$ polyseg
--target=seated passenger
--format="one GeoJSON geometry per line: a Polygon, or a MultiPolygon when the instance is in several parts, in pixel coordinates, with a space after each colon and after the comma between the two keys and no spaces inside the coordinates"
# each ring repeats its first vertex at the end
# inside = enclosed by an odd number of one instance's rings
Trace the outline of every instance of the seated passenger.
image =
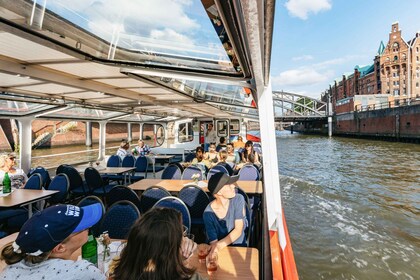
{"type": "Polygon", "coordinates": [[[220,137],[219,141],[220,141],[216,148],[217,153],[218,152],[222,150],[225,150],[226,148],[226,138],[224,137],[220,137]]]}
{"type": "Polygon", "coordinates": [[[242,195],[237,195],[235,191],[235,187],[234,183],[238,180],[239,176],[233,176],[231,177],[222,172],[220,172],[213,175],[208,182],[208,189],[215,199],[205,209],[203,216],[207,236],[211,246],[210,254],[214,255],[219,251],[231,244],[235,245],[246,246],[245,231],[247,221],[245,215],[245,201],[242,195]]]}
{"type": "Polygon", "coordinates": [[[234,148],[237,149],[244,148],[245,146],[245,142],[244,144],[242,136],[238,136],[237,142],[236,140],[234,143],[234,148]]]}
{"type": "Polygon", "coordinates": [[[144,143],[144,141],[139,139],[138,142],[138,146],[137,146],[133,149],[133,153],[134,155],[143,156],[148,155],[150,152],[151,151],[149,146],[144,143]]]}
{"type": "Polygon", "coordinates": [[[234,151],[234,147],[232,143],[228,143],[227,146],[227,157],[226,162],[230,163],[234,163],[235,164],[239,162],[239,158],[238,154],[234,151]]]}
{"type": "Polygon", "coordinates": [[[183,226],[181,220],[181,214],[176,210],[168,208],[153,208],[139,218],[132,227],[128,236],[127,244],[122,251],[120,258],[116,259],[110,266],[109,275],[109,280],[144,279],[190,279],[197,280],[204,279],[192,268],[186,267],[184,260],[191,256],[192,252],[196,249],[196,244],[189,239],[183,236],[183,226]]]}
{"type": "Polygon", "coordinates": [[[253,149],[253,142],[251,141],[247,141],[245,145],[245,148],[243,152],[242,153],[241,157],[241,161],[245,163],[249,162],[248,155],[252,154],[253,156],[254,154],[254,162],[252,163],[259,164],[260,164],[259,157],[258,153],[253,149]]]}
{"type": "Polygon", "coordinates": [[[196,157],[192,160],[191,165],[193,165],[198,167],[201,169],[203,176],[204,178],[209,168],[211,168],[212,164],[207,160],[204,157],[204,151],[203,147],[199,146],[196,149],[196,157]]]}
{"type": "Polygon", "coordinates": [[[5,246],[1,253],[1,257],[8,265],[0,275],[1,279],[19,280],[40,279],[59,279],[78,280],[105,279],[105,276],[91,263],[85,260],[75,261],[72,260],[72,254],[81,248],[83,244],[87,242],[88,236],[88,228],[96,224],[102,217],[102,207],[99,203],[79,208],[72,205],[55,205],[33,215],[23,226],[14,242],[5,246]]]}
{"type": "Polygon", "coordinates": [[[213,163],[217,163],[218,159],[218,152],[216,152],[216,144],[214,143],[210,143],[209,150],[209,152],[205,153],[204,158],[210,162],[213,163]]]}
{"type": "Polygon", "coordinates": [[[130,145],[129,142],[123,139],[118,150],[117,149],[116,155],[118,155],[119,156],[122,161],[126,155],[131,155],[131,152],[129,150],[130,145]]]}
{"type": "Polygon", "coordinates": [[[23,187],[27,180],[27,176],[23,170],[19,168],[14,167],[15,163],[16,155],[15,153],[11,153],[7,154],[4,154],[0,156],[0,182],[3,182],[4,177],[7,172],[11,181],[11,187],[14,188],[19,188],[23,187]]]}
{"type": "Polygon", "coordinates": [[[260,172],[261,170],[261,163],[255,161],[255,154],[252,154],[252,153],[248,155],[247,160],[246,162],[242,162],[238,164],[235,166],[235,170],[240,170],[243,166],[248,165],[252,165],[256,167],[260,172]]]}

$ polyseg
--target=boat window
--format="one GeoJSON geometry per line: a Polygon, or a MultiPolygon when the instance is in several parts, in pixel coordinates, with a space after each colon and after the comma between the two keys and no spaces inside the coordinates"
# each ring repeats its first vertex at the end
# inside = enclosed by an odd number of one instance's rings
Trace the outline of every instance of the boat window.
{"type": "Polygon", "coordinates": [[[230,120],[230,135],[237,134],[239,134],[240,130],[240,120],[236,119],[232,120],[230,120]]]}
{"type": "Polygon", "coordinates": [[[161,125],[155,125],[156,127],[156,142],[157,146],[160,146],[164,143],[165,139],[165,131],[163,126],[161,125]]]}
{"type": "Polygon", "coordinates": [[[228,121],[224,120],[226,121],[217,121],[217,133],[218,137],[224,137],[228,136],[227,127],[228,129],[228,121]]]}
{"type": "Polygon", "coordinates": [[[186,123],[183,123],[179,124],[178,129],[178,142],[181,143],[185,142],[189,142],[193,140],[193,134],[192,123],[190,122],[186,123]]]}
{"type": "Polygon", "coordinates": [[[144,143],[151,147],[155,147],[160,146],[162,145],[165,139],[165,135],[163,126],[159,124],[155,124],[145,123],[142,126],[142,139],[144,143]]]}

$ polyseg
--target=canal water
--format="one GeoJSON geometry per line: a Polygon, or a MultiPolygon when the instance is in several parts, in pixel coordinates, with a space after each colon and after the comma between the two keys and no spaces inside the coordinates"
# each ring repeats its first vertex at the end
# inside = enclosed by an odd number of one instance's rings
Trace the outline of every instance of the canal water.
{"type": "MultiPolygon", "coordinates": [[[[278,157],[283,204],[300,279],[377,279],[381,280],[396,279],[420,279],[420,145],[412,144],[305,135],[282,132],[277,136],[278,157]]],[[[41,165],[53,167],[65,162],[71,164],[96,160],[98,153],[96,144],[86,152],[77,153],[88,148],[82,145],[33,151],[33,166],[41,165]]],[[[107,156],[116,152],[119,143],[107,143],[107,156]]]]}
{"type": "Polygon", "coordinates": [[[300,279],[420,279],[420,145],[343,138],[301,135],[283,131],[277,139],[282,199],[300,279]]]}

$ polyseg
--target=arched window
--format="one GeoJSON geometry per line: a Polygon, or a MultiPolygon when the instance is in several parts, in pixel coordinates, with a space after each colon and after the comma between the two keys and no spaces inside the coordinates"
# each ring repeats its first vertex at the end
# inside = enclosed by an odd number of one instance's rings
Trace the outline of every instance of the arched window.
{"type": "Polygon", "coordinates": [[[397,61],[398,60],[398,56],[394,56],[394,61],[397,61]]]}

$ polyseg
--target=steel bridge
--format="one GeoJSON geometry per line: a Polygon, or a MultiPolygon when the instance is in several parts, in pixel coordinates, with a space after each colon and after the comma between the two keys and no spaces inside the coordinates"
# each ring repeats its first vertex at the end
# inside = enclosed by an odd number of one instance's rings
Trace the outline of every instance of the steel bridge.
{"type": "Polygon", "coordinates": [[[328,104],[318,99],[306,96],[288,92],[282,91],[273,91],[272,94],[273,94],[274,112],[276,122],[304,122],[320,120],[323,121],[327,121],[329,115],[328,110],[328,104]]]}

